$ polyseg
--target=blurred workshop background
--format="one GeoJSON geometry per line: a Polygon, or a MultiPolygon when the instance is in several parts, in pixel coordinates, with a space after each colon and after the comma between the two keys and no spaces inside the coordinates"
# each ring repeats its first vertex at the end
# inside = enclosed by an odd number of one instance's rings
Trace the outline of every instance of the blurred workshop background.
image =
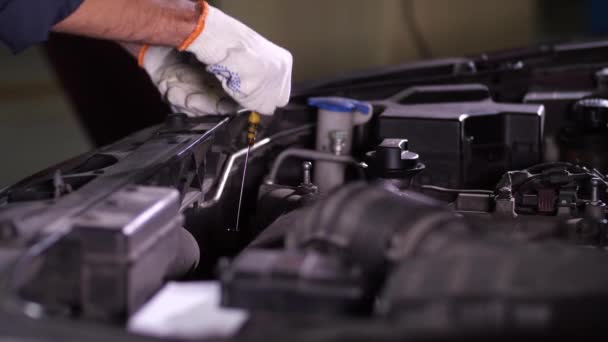
{"type": "MultiPolygon", "coordinates": [[[[371,1],[364,0],[298,1],[272,0],[221,0],[211,2],[279,44],[289,49],[295,56],[294,76],[296,82],[341,74],[350,71],[406,62],[418,59],[475,54],[483,51],[513,48],[549,41],[582,39],[607,34],[608,26],[604,13],[608,13],[608,2],[601,0],[572,1],[568,0],[456,0],[393,0],[371,1]]],[[[54,37],[49,45],[31,48],[15,56],[0,45],[0,155],[2,159],[0,170],[0,188],[42,169],[99,145],[113,141],[142,125],[155,123],[166,109],[154,101],[145,105],[143,99],[130,99],[131,79],[146,77],[122,52],[106,44],[64,37],[54,37]],[[89,98],[84,89],[94,85],[102,97],[89,98]]],[[[154,88],[143,88],[138,97],[155,97],[154,88]]]]}

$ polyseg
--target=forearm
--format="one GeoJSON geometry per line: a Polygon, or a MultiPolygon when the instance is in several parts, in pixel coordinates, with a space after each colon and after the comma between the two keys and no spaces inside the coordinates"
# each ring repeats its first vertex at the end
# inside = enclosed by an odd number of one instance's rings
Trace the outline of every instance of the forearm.
{"type": "Polygon", "coordinates": [[[64,20],[54,26],[54,31],[82,35],[96,38],[119,41],[128,43],[179,46],[195,29],[201,10],[196,3],[186,0],[85,0],[77,10],[64,20]]]}

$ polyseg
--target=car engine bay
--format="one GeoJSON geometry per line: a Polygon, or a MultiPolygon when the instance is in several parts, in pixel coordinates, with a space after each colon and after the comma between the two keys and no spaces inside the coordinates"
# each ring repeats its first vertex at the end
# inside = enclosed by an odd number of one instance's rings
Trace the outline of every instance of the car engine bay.
{"type": "Polygon", "coordinates": [[[0,321],[0,335],[26,340],[107,341],[232,339],[237,340],[463,340],[512,337],[603,336],[608,294],[608,223],[606,204],[608,198],[608,41],[548,45],[458,58],[423,61],[302,84],[294,90],[290,104],[271,117],[263,117],[248,159],[240,223],[234,230],[247,144],[247,115],[190,118],[182,114],[169,114],[166,122],[37,173],[0,192],[0,321]]]}

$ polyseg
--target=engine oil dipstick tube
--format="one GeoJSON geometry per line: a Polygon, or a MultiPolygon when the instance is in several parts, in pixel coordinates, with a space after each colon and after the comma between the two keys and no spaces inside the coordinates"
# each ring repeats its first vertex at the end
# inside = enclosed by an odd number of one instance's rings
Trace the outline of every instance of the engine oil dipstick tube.
{"type": "Polygon", "coordinates": [[[252,146],[255,144],[257,135],[257,130],[261,119],[259,114],[253,110],[248,117],[248,122],[247,139],[248,147],[245,159],[241,184],[237,213],[235,229],[233,229],[237,232],[239,231],[242,202],[245,183],[248,163],[249,156],[252,146]]]}

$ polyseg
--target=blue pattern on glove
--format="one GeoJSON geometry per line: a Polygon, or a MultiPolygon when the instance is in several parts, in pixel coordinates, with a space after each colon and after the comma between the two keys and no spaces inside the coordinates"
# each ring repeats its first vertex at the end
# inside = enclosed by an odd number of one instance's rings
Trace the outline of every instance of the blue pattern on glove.
{"type": "Polygon", "coordinates": [[[232,91],[236,93],[241,93],[241,80],[239,74],[231,71],[226,67],[222,65],[216,65],[211,65],[207,67],[207,71],[217,76],[223,83],[225,82],[227,88],[232,91]]]}

